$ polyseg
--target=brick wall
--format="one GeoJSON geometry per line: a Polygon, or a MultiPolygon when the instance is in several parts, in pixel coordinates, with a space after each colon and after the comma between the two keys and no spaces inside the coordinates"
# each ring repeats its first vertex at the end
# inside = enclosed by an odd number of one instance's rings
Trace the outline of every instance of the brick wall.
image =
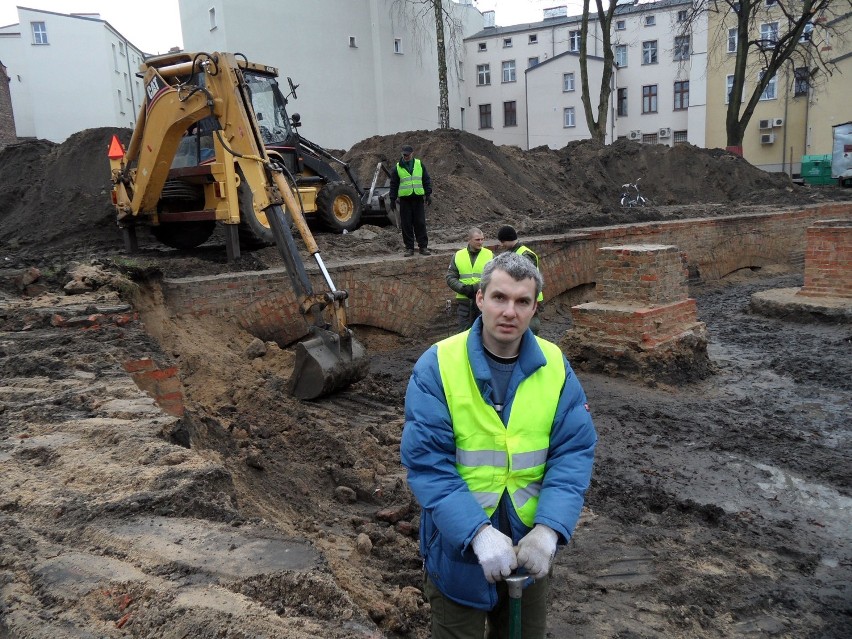
{"type": "Polygon", "coordinates": [[[846,298],[852,298],[852,220],[826,220],[817,222],[807,229],[804,274],[804,286],[797,294],[807,296],[824,296],[846,298]]]}
{"type": "Polygon", "coordinates": [[[597,302],[634,303],[647,306],[656,306],[682,300],[688,296],[687,279],[687,270],[685,257],[676,246],[652,245],[626,245],[614,247],[603,247],[599,249],[596,278],[596,298],[597,302]]]}
{"type": "MultiPolygon", "coordinates": [[[[677,261],[683,252],[691,276],[711,282],[741,268],[774,264],[802,264],[805,252],[805,231],[820,220],[841,219],[852,220],[852,203],[815,206],[782,212],[670,221],[576,230],[566,234],[522,239],[539,254],[545,282],[545,301],[578,286],[596,283],[596,253],[599,248],[613,245],[654,244],[676,246],[664,259],[677,261]]],[[[445,325],[445,300],[455,298],[443,279],[456,246],[433,245],[441,253],[409,260],[394,256],[326,265],[337,287],[349,291],[348,324],[369,325],[409,336],[433,332],[437,324],[445,325]]],[[[259,337],[287,345],[307,334],[307,323],[299,314],[287,274],[282,270],[265,271],[163,281],[163,292],[167,306],[176,314],[228,316],[259,337]]],[[[306,264],[316,290],[325,290],[325,284],[313,264],[306,264]]],[[[672,294],[681,285],[663,282],[662,295],[672,294]]]]}
{"type": "Polygon", "coordinates": [[[9,85],[10,81],[8,76],[6,67],[0,61],[0,148],[17,141],[16,131],[9,85]]]}

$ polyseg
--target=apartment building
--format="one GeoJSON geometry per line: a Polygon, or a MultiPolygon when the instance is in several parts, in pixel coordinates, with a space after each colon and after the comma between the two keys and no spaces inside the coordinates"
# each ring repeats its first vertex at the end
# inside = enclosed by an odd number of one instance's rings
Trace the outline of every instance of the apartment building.
{"type": "MultiPolygon", "coordinates": [[[[290,111],[301,113],[303,125],[300,131],[306,138],[329,148],[346,148],[367,137],[411,130],[439,128],[439,92],[437,50],[434,18],[431,9],[421,14],[422,4],[389,0],[348,0],[344,2],[270,2],[266,0],[211,0],[202,4],[196,0],[179,0],[184,46],[187,51],[240,51],[250,59],[277,67],[283,77],[290,77],[297,86],[297,99],[289,105],[290,111]]],[[[460,74],[463,36],[482,29],[483,17],[470,0],[443,3],[453,17],[444,24],[451,128],[462,128],[465,115],[460,74]]]]}
{"type": "Polygon", "coordinates": [[[142,52],[105,21],[92,14],[64,14],[18,7],[19,23],[0,27],[0,56],[7,68],[17,138],[41,138],[60,143],[73,133],[87,128],[107,126],[134,127],[142,95],[140,80],[134,76],[144,56],[142,52]]]}

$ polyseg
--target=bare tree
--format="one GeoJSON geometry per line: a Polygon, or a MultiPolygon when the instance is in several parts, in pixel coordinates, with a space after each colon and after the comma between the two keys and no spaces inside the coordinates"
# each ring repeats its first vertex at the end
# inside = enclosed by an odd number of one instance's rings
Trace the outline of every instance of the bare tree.
{"type": "Polygon", "coordinates": [[[703,13],[718,30],[710,33],[709,49],[724,52],[735,53],[734,70],[728,97],[726,116],[726,137],[728,148],[740,149],[750,120],[758,103],[777,74],[789,60],[795,68],[807,69],[809,79],[820,71],[830,75],[836,66],[823,56],[822,50],[828,38],[835,37],[841,41],[848,33],[852,4],[849,0],[700,0],[695,0],[689,20],[685,23],[684,33],[703,13]],[[747,80],[752,80],[753,91],[745,96],[747,80]]]}
{"type": "Polygon", "coordinates": [[[604,9],[602,0],[595,0],[597,13],[597,20],[600,27],[604,60],[603,65],[603,72],[599,89],[599,98],[596,120],[591,103],[587,56],[587,47],[590,16],[590,0],[583,0],[583,9],[581,27],[580,67],[581,79],[581,97],[584,108],[586,120],[592,138],[601,143],[605,143],[612,82],[614,54],[611,42],[611,26],[617,5],[616,1],[610,1],[608,7],[604,9]]]}
{"type": "Polygon", "coordinates": [[[447,56],[448,43],[452,55],[457,58],[460,50],[463,33],[463,26],[446,5],[452,4],[451,0],[394,0],[394,7],[400,18],[407,22],[415,36],[415,42],[419,46],[432,38],[424,30],[429,23],[434,23],[434,32],[437,49],[439,95],[439,128],[450,129],[450,121],[447,56]]]}

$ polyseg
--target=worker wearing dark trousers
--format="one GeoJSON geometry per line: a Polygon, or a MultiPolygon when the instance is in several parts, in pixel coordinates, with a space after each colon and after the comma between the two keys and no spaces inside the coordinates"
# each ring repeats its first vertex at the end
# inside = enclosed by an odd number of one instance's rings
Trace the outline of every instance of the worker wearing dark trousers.
{"type": "Polygon", "coordinates": [[[483,248],[484,234],[479,228],[472,228],[468,231],[467,246],[456,252],[448,268],[446,279],[447,284],[456,293],[458,332],[464,331],[471,327],[479,314],[479,310],[474,301],[483,269],[489,260],[493,258],[493,254],[488,248],[483,248]]]}
{"type": "Polygon", "coordinates": [[[391,207],[395,209],[397,198],[399,202],[400,223],[405,249],[405,257],[413,256],[415,239],[421,255],[430,255],[424,205],[431,205],[432,184],[429,174],[421,160],[414,157],[414,148],[406,144],[402,149],[402,156],[391,176],[389,197],[391,207]]]}
{"type": "MultiPolygon", "coordinates": [[[[530,260],[540,272],[539,256],[529,248],[521,243],[514,227],[507,225],[502,227],[498,230],[497,237],[503,251],[511,251],[523,256],[530,260]]],[[[536,312],[530,324],[530,328],[534,335],[538,335],[540,330],[541,324],[540,316],[543,310],[543,294],[539,293],[537,300],[537,307],[536,312]]]]}
{"type": "Polygon", "coordinates": [[[545,639],[546,603],[552,561],[558,545],[567,543],[577,523],[590,480],[597,438],[583,390],[558,345],[534,336],[528,328],[542,284],[541,274],[526,258],[509,251],[494,258],[484,268],[475,301],[482,312],[471,329],[441,341],[429,348],[415,364],[405,397],[405,420],[400,451],[409,486],[420,505],[420,550],[425,565],[424,590],[431,607],[431,638],[436,639],[509,639],[511,605],[504,579],[514,571],[527,577],[521,598],[521,630],[523,639],[545,639]]]}

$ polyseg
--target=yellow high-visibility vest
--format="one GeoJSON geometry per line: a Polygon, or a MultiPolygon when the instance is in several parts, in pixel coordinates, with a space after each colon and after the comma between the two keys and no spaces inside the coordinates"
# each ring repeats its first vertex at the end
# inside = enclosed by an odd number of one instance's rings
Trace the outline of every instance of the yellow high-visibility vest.
{"type": "Polygon", "coordinates": [[[400,183],[398,191],[398,197],[404,197],[414,194],[419,195],[424,195],[425,191],[422,180],[423,172],[421,161],[415,158],[412,169],[412,173],[410,173],[397,162],[397,171],[400,178],[400,183]]]}
{"type": "MultiPolygon", "coordinates": [[[[484,267],[493,257],[493,251],[483,247],[478,253],[475,261],[471,264],[471,258],[467,247],[456,252],[454,259],[456,267],[459,273],[459,280],[466,285],[475,284],[479,283],[484,267]]],[[[464,294],[456,293],[456,299],[468,299],[464,294]]]]}

